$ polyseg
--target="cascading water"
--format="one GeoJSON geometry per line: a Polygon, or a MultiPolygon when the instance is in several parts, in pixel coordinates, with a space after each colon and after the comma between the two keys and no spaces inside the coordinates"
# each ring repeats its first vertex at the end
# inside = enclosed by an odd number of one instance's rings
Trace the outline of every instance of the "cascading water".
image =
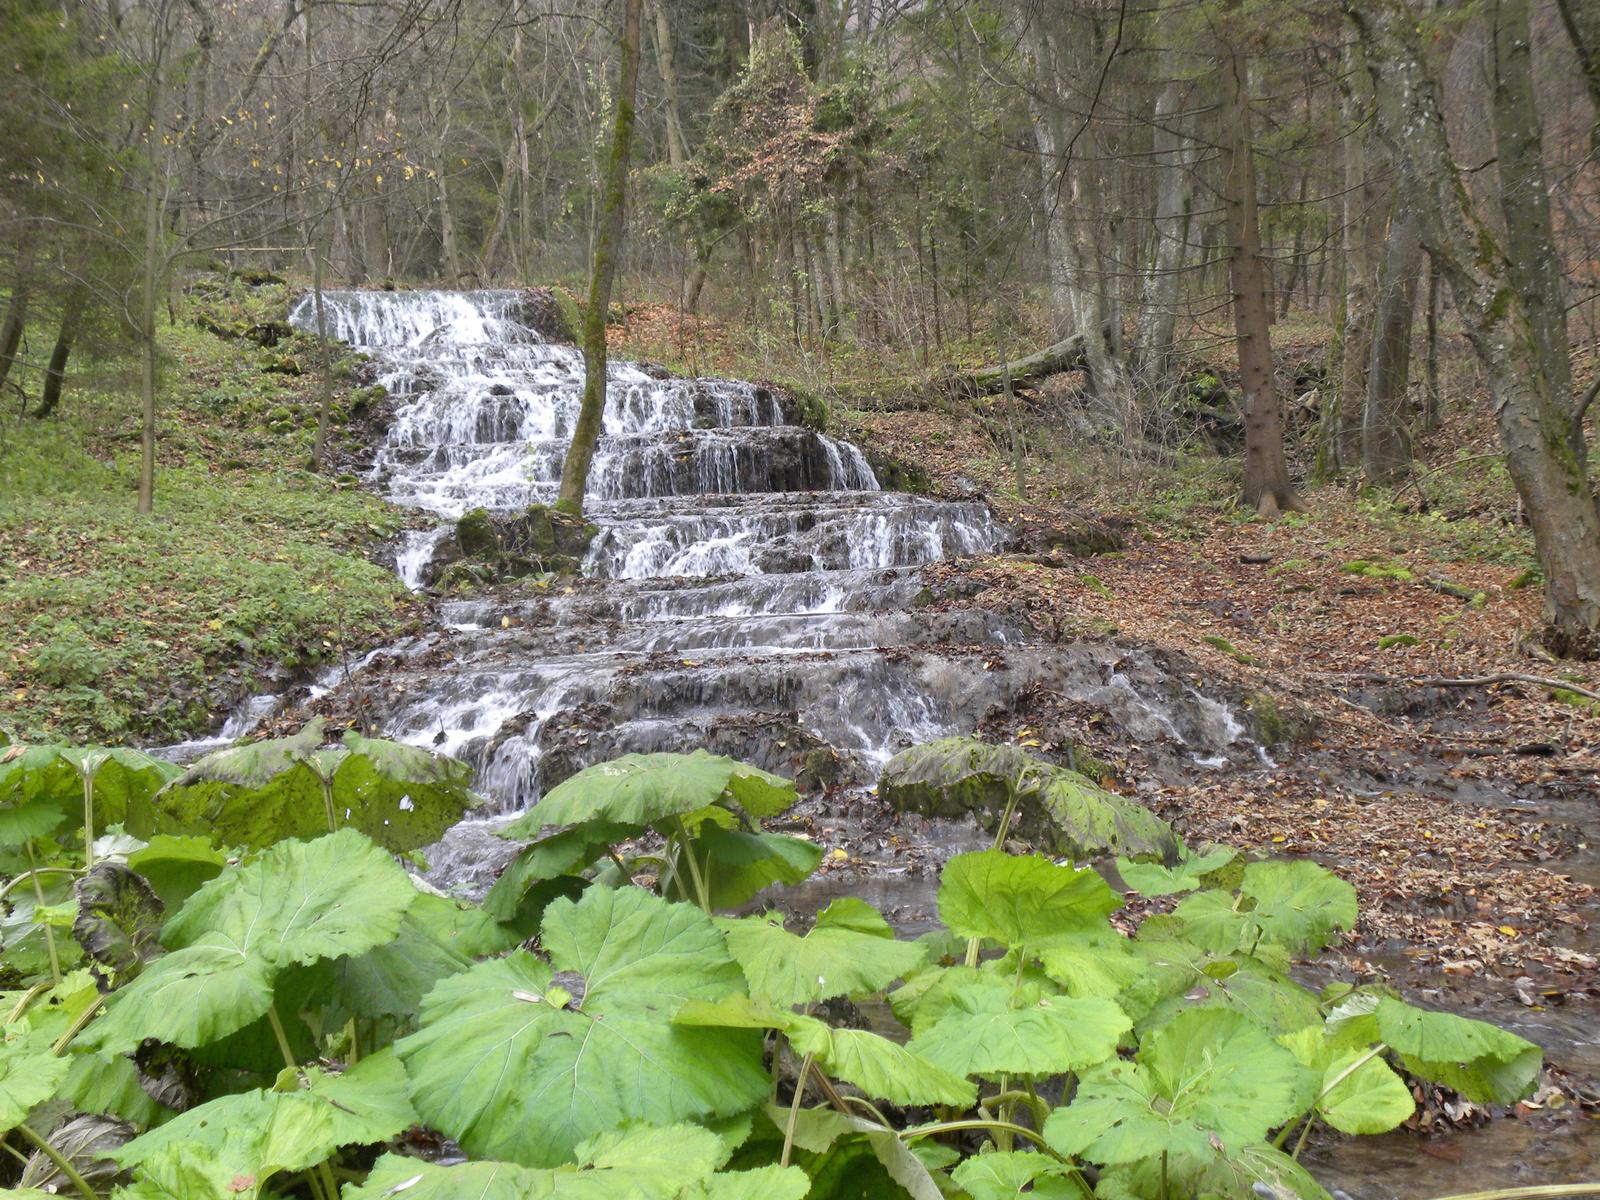
{"type": "MultiPolygon", "coordinates": [[[[1027,647],[1029,632],[1016,620],[977,611],[919,611],[916,567],[941,558],[991,550],[1006,536],[986,506],[882,492],[857,447],[793,423],[790,401],[773,389],[727,380],[661,378],[637,364],[611,364],[603,432],[591,473],[586,515],[599,525],[577,583],[562,594],[514,601],[479,598],[443,602],[444,633],[375,657],[386,669],[347,682],[388,737],[435,747],[474,764],[478,788],[502,811],[517,809],[581,767],[625,753],[705,747],[787,774],[824,768],[868,782],[895,749],[973,727],[985,713],[1033,686],[1062,690],[1111,711],[1134,736],[1170,737],[1174,721],[1126,689],[1128,671],[1157,674],[1148,660],[1112,646],[1027,647]]],[[[553,500],[581,395],[583,361],[573,346],[545,342],[525,321],[522,292],[325,292],[331,334],[374,356],[398,408],[373,472],[395,501],[450,519],[480,506],[503,512],[553,500]]],[[[448,529],[408,533],[396,553],[399,572],[413,587],[429,577],[429,562],[448,529]]],[[[309,296],[290,317],[302,329],[316,325],[309,296]]]]}

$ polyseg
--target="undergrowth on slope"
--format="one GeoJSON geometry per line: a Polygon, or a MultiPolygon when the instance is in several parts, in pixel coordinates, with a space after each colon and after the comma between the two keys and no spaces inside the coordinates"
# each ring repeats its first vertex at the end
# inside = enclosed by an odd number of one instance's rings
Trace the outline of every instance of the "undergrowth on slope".
{"type": "MultiPolygon", "coordinates": [[[[75,364],[58,413],[42,421],[10,413],[0,419],[0,721],[20,737],[113,741],[169,740],[199,732],[221,710],[257,688],[262,673],[299,673],[392,638],[414,615],[406,589],[364,552],[400,527],[405,516],[356,487],[353,475],[331,478],[306,470],[316,420],[313,347],[298,337],[264,349],[245,339],[228,340],[196,327],[195,318],[247,328],[273,312],[281,322],[288,289],[233,286],[187,301],[176,324],[163,327],[155,513],[136,515],[138,372],[127,359],[75,364]]],[[[335,404],[334,460],[352,443],[348,360],[335,404]]]]}

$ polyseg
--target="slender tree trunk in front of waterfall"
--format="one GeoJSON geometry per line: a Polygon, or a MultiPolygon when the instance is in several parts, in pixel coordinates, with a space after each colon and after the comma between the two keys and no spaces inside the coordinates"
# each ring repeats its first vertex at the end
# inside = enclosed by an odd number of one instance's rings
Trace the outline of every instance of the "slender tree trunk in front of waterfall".
{"type": "Polygon", "coordinates": [[[585,385],[581,408],[565,462],[556,508],[571,515],[581,517],[589,472],[601,429],[606,395],[607,352],[605,330],[617,259],[623,244],[625,203],[633,127],[641,25],[641,0],[626,0],[621,39],[621,76],[599,228],[595,247],[589,295],[582,332],[585,367],[585,385]]]}

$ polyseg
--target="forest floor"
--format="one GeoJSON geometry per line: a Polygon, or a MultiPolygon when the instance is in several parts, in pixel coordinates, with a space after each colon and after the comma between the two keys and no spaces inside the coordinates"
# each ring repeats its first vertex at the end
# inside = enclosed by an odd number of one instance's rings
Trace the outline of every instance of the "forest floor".
{"type": "MultiPolygon", "coordinates": [[[[1100,523],[1121,533],[1122,550],[1083,559],[1057,553],[1000,555],[948,563],[933,573],[949,604],[1025,614],[1045,637],[1105,639],[1158,652],[1185,680],[1248,713],[1261,753],[1186,772],[1155,771],[1139,747],[1120,743],[1097,719],[1050,696],[984,723],[983,736],[1061,752],[1071,743],[1118,767],[1110,786],[1140,798],[1193,841],[1219,840],[1261,855],[1310,854],[1358,887],[1362,920],[1319,964],[1346,979],[1388,978],[1439,1004],[1512,1022],[1521,1016],[1591,1033],[1600,1025],[1600,707],[1575,690],[1600,693],[1600,664],[1554,661],[1536,645],[1543,596],[1531,539],[1496,450],[1493,425],[1458,360],[1462,396],[1417,448],[1418,472],[1403,488],[1378,490],[1308,482],[1309,437],[1295,431],[1289,450],[1310,511],[1267,523],[1237,505],[1238,459],[1171,454],[1163,462],[1117,446],[1076,444],[1060,432],[1082,381],[1068,374],[1024,398],[1017,421],[1031,440],[1019,497],[1002,399],[960,405],[939,400],[931,386],[839,388],[827,397],[835,431],[926,473],[935,494],[987,497],[1007,519],[1049,526],[1100,523]]],[[[737,354],[707,322],[686,332],[661,311],[638,310],[618,340],[627,353],[737,372],[737,354]]],[[[1314,333],[1280,344],[1280,361],[1315,361],[1322,352],[1314,333]]],[[[1600,1104],[1600,1085],[1587,1080],[1577,1093],[1600,1104]]]]}

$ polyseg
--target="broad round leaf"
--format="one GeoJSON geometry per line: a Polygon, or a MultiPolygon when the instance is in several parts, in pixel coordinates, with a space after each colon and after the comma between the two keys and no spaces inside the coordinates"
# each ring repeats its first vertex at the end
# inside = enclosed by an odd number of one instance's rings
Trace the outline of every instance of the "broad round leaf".
{"type": "Polygon", "coordinates": [[[1378,1029],[1383,1040],[1400,1054],[1408,1070],[1424,1078],[1444,1083],[1476,1103],[1512,1104],[1533,1090],[1542,1061],[1542,1051],[1534,1044],[1487,1023],[1450,1014],[1426,1011],[1385,996],[1377,1006],[1378,1029]]]}
{"type": "MultiPolygon", "coordinates": [[[[504,869],[483,900],[483,909],[499,921],[513,921],[530,888],[537,883],[580,872],[601,856],[609,846],[636,836],[644,831],[645,825],[631,825],[599,820],[576,825],[535,841],[524,847],[504,869]]],[[[502,829],[498,836],[506,837],[508,830],[502,829]]]]}
{"type": "Polygon", "coordinates": [[[63,824],[81,828],[83,821],[83,780],[93,777],[95,828],[121,822],[138,837],[147,839],[164,827],[150,801],[163,786],[183,772],[180,767],[137,750],[123,747],[9,746],[0,758],[0,842],[12,843],[50,832],[63,824]],[[57,819],[41,832],[48,819],[41,805],[53,808],[57,819]]]}
{"type": "Polygon", "coordinates": [[[992,1076],[1003,1074],[1038,1076],[1082,1070],[1115,1054],[1120,1037],[1132,1027],[1132,1022],[1114,1002],[1105,999],[1050,996],[1014,1009],[1009,989],[969,985],[954,992],[952,1005],[929,1029],[910,1040],[907,1049],[956,1074],[992,1076]]]}
{"type": "Polygon", "coordinates": [[[474,770],[458,760],[418,747],[380,739],[365,738],[350,730],[342,738],[346,755],[338,761],[332,778],[336,813],[342,823],[355,827],[392,852],[404,852],[434,843],[480,801],[468,789],[474,770]]]}
{"type": "Polygon", "coordinates": [[[1038,1197],[1042,1200],[1062,1200],[1083,1195],[1078,1186],[1068,1177],[1074,1168],[1038,1151],[980,1154],[967,1158],[952,1170],[951,1178],[975,1200],[1013,1200],[1020,1196],[1038,1197]]]}
{"type": "Polygon", "coordinates": [[[278,1172],[299,1170],[319,1162],[343,1145],[381,1143],[415,1123],[416,1117],[406,1098],[404,1072],[389,1054],[379,1052],[338,1077],[314,1072],[309,1088],[286,1091],[254,1091],[212,1100],[131,1141],[112,1155],[125,1166],[138,1166],[148,1178],[180,1196],[189,1172],[198,1164],[217,1195],[255,1194],[278,1172]]]}
{"type": "MultiPolygon", "coordinates": [[[[822,848],[807,840],[778,833],[754,833],[722,827],[707,820],[701,824],[697,835],[679,845],[679,854],[692,853],[700,865],[701,876],[707,881],[710,904],[713,909],[734,908],[748,900],[765,887],[774,884],[798,884],[813,872],[823,856],[822,848]]],[[[688,875],[686,863],[679,877],[688,875]]]]}
{"type": "Polygon", "coordinates": [[[534,1165],[567,1162],[580,1142],[634,1117],[655,1124],[741,1111],[763,1096],[771,1081],[761,1069],[759,1033],[746,1030],[671,1025],[672,1011],[685,999],[719,1000],[741,987],[742,978],[709,918],[691,906],[669,904],[638,888],[588,890],[577,902],[557,900],[546,913],[543,940],[555,966],[580,978],[554,989],[551,968],[524,953],[481,964],[439,983],[424,1001],[420,1030],[395,1046],[413,1078],[413,1099],[424,1118],[454,1136],[471,1153],[534,1165]]]}
{"type": "Polygon", "coordinates": [[[328,831],[329,789],[335,824],[359,830],[393,852],[407,851],[435,841],[477,800],[467,789],[471,768],[422,748],[347,733],[341,746],[319,750],[325,724],[319,716],[290,738],[265,740],[203,756],[169,786],[159,800],[164,809],[191,831],[206,833],[219,842],[261,848],[288,838],[314,838],[328,831]]]}
{"type": "Polygon", "coordinates": [[[938,899],[940,918],[960,937],[988,937],[1011,948],[1079,928],[1107,929],[1105,916],[1123,904],[1100,876],[1091,870],[1061,867],[1040,856],[1012,856],[999,848],[952,857],[944,868],[938,899]]]}
{"type": "Polygon", "coordinates": [[[158,835],[145,846],[128,856],[127,864],[148,881],[169,911],[175,911],[204,883],[220,874],[227,864],[227,856],[215,848],[207,837],[158,835]]]}
{"type": "Polygon", "coordinates": [[[234,941],[221,934],[208,934],[193,944],[168,954],[148,966],[133,982],[111,994],[104,1013],[84,1036],[84,1042],[106,1052],[121,1053],[133,1050],[147,1037],[189,1048],[204,1045],[238,1031],[265,1014],[273,999],[272,981],[277,969],[264,958],[248,953],[234,941]]]}
{"type": "Polygon", "coordinates": [[[870,1031],[832,1028],[815,1018],[799,1018],[788,1036],[796,1053],[813,1055],[826,1074],[855,1085],[868,1095],[900,1106],[943,1104],[966,1108],[976,1100],[976,1087],[966,1078],[936,1065],[907,1048],[870,1031]]]}
{"type": "Polygon", "coordinates": [[[1336,931],[1353,927],[1359,915],[1354,887],[1320,865],[1302,860],[1291,862],[1265,861],[1246,865],[1239,894],[1256,902],[1250,916],[1253,926],[1265,937],[1296,952],[1314,951],[1329,943],[1336,931]]]}
{"type": "Polygon", "coordinates": [[[1125,857],[1117,857],[1116,864],[1118,873],[1129,888],[1151,897],[1185,892],[1209,886],[1207,877],[1227,866],[1239,855],[1237,848],[1211,844],[1211,848],[1202,853],[1187,852],[1176,867],[1170,868],[1157,863],[1135,862],[1125,857]]]}
{"type": "Polygon", "coordinates": [[[1107,853],[1131,856],[1151,856],[1167,862],[1176,861],[1183,845],[1167,823],[1136,802],[1100,787],[1075,771],[1057,770],[1040,790],[1039,805],[1048,817],[1052,851],[1078,859],[1093,858],[1107,853]]]}
{"type": "Polygon", "coordinates": [[[1331,1200],[1329,1194],[1302,1165],[1280,1149],[1259,1143],[1235,1150],[1214,1160],[1201,1175],[1195,1190],[1203,1200],[1261,1200],[1263,1187],[1280,1200],[1331,1200]]]}
{"type": "MultiPolygon", "coordinates": [[[[585,1147],[578,1168],[539,1169],[502,1162],[478,1162],[441,1166],[417,1158],[387,1154],[378,1160],[362,1186],[343,1189],[344,1200],[382,1200],[387,1197],[415,1200],[601,1200],[673,1200],[705,1194],[695,1190],[712,1179],[715,1166],[726,1153],[719,1138],[703,1128],[677,1125],[665,1129],[633,1128],[615,1132],[585,1147]]],[[[770,1193],[779,1200],[793,1193],[770,1193]]],[[[769,1193],[750,1193],[752,1200],[769,1193]]]]}
{"type": "Polygon", "coordinates": [[[310,842],[286,841],[272,846],[255,861],[205,884],[166,925],[164,941],[180,947],[202,936],[223,933],[246,954],[276,966],[362,953],[391,939],[400,928],[401,918],[420,893],[392,858],[355,829],[346,829],[310,842]]]}
{"type": "Polygon", "coordinates": [[[35,1105],[49,1098],[66,1075],[72,1060],[53,1054],[47,1037],[8,1037],[0,1042],[0,1132],[8,1131],[20,1124],[35,1105]]]}
{"type": "Polygon", "coordinates": [[[918,966],[924,959],[923,946],[895,940],[892,928],[874,908],[855,897],[843,897],[819,912],[812,929],[803,937],[788,933],[779,922],[762,916],[717,921],[727,940],[728,950],[743,970],[752,993],[784,1006],[814,1002],[840,995],[859,997],[878,991],[918,966]]]}
{"type": "Polygon", "coordinates": [[[642,825],[690,813],[718,800],[726,792],[732,800],[743,794],[767,813],[774,812],[772,792],[786,789],[792,804],[794,796],[793,784],[732,759],[698,750],[690,754],[664,753],[632,754],[587,768],[552,789],[541,801],[505,830],[503,836],[517,837],[536,836],[547,825],[567,825],[596,820],[642,825]]]}
{"type": "Polygon", "coordinates": [[[1128,1163],[1165,1153],[1181,1164],[1207,1163],[1219,1153],[1259,1141],[1268,1129],[1302,1112],[1313,1098],[1316,1077],[1251,1021],[1233,1012],[1190,1010],[1145,1038],[1136,1063],[1113,1059],[1083,1073],[1075,1100],[1053,1112],[1042,1132],[1055,1150],[1106,1164],[1128,1163]]]}

